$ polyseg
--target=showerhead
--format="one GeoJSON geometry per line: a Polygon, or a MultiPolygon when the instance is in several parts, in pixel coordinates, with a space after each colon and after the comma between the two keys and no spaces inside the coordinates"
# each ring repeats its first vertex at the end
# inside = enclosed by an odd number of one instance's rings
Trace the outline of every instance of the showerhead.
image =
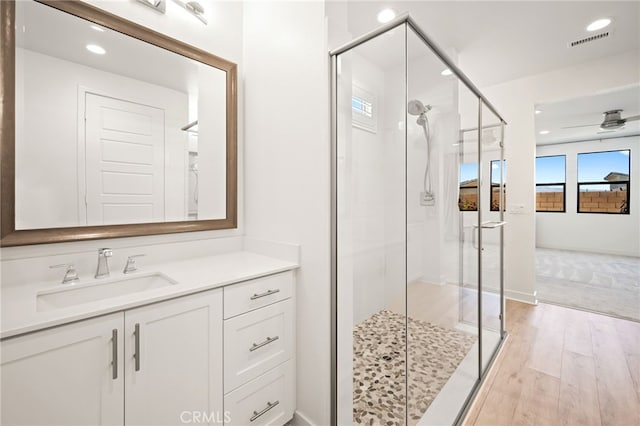
{"type": "Polygon", "coordinates": [[[431,105],[426,105],[426,106],[419,100],[410,100],[408,103],[408,110],[409,114],[416,116],[419,116],[426,113],[427,112],[431,109],[431,105]]]}

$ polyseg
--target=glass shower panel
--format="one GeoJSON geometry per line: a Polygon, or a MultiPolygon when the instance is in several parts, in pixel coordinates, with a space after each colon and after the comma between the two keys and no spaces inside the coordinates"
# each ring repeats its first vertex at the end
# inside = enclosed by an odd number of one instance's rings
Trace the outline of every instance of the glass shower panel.
{"type": "Polygon", "coordinates": [[[407,267],[407,423],[412,426],[418,424],[428,425],[453,424],[478,380],[478,334],[477,321],[466,324],[461,316],[464,303],[477,306],[477,297],[465,299],[462,285],[463,213],[459,210],[461,158],[460,133],[462,121],[477,128],[478,110],[478,97],[469,96],[470,105],[461,106],[460,94],[470,95],[469,90],[454,76],[441,74],[447,67],[411,28],[407,37],[407,175],[406,216],[407,267]]]}
{"type": "Polygon", "coordinates": [[[406,424],[406,272],[407,268],[405,220],[406,216],[405,180],[406,166],[405,132],[406,126],[406,87],[405,46],[406,28],[404,24],[337,56],[337,116],[336,120],[337,254],[337,420],[339,425],[362,424],[406,424]]]}
{"type": "Polygon", "coordinates": [[[503,153],[503,130],[501,120],[482,102],[481,121],[482,125],[480,146],[482,151],[483,182],[481,195],[482,199],[481,253],[482,313],[481,340],[482,344],[482,369],[485,370],[501,340],[501,316],[502,312],[501,291],[503,256],[502,248],[504,217],[504,203],[506,195],[506,164],[503,153]]]}

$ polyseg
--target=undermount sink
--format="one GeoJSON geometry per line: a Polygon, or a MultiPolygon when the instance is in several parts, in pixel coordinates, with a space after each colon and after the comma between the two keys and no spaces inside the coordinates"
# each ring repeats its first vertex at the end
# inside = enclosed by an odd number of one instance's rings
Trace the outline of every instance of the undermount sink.
{"type": "Polygon", "coordinates": [[[37,295],[37,311],[44,311],[63,308],[115,297],[126,295],[169,286],[177,284],[177,282],[164,274],[156,272],[145,273],[114,279],[99,280],[94,282],[86,283],[62,285],[58,288],[39,292],[37,295]]]}

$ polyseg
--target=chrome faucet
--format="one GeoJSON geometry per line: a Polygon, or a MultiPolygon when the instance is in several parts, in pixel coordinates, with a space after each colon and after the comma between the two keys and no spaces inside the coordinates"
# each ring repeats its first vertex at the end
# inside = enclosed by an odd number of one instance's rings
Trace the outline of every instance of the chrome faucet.
{"type": "Polygon", "coordinates": [[[98,250],[98,263],[95,278],[99,278],[108,277],[110,274],[108,262],[108,258],[113,256],[113,251],[109,248],[102,248],[98,250]]]}
{"type": "Polygon", "coordinates": [[[62,267],[66,268],[65,274],[62,280],[62,284],[66,284],[75,281],[79,280],[79,278],[76,270],[73,264],[71,263],[70,263],[68,264],[51,265],[50,268],[62,268],[62,267]]]}
{"type": "Polygon", "coordinates": [[[135,259],[139,257],[142,257],[146,255],[144,254],[135,254],[137,255],[132,255],[128,257],[126,263],[123,273],[126,274],[134,272],[138,270],[137,268],[135,259]]]}

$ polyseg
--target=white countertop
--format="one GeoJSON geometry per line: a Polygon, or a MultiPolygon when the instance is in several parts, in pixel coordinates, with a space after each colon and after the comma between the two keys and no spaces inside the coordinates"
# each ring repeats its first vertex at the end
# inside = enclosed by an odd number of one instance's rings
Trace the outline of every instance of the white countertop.
{"type": "Polygon", "coordinates": [[[37,312],[37,296],[39,292],[59,288],[76,287],[100,281],[93,278],[80,280],[72,284],[60,284],[60,282],[42,282],[25,285],[4,287],[0,290],[1,310],[0,335],[2,339],[50,327],[115,312],[219,287],[297,268],[299,264],[244,251],[230,253],[160,264],[145,265],[136,272],[126,275],[119,271],[112,271],[109,279],[130,278],[138,274],[159,272],[178,282],[176,284],[68,307],[37,312]]]}

